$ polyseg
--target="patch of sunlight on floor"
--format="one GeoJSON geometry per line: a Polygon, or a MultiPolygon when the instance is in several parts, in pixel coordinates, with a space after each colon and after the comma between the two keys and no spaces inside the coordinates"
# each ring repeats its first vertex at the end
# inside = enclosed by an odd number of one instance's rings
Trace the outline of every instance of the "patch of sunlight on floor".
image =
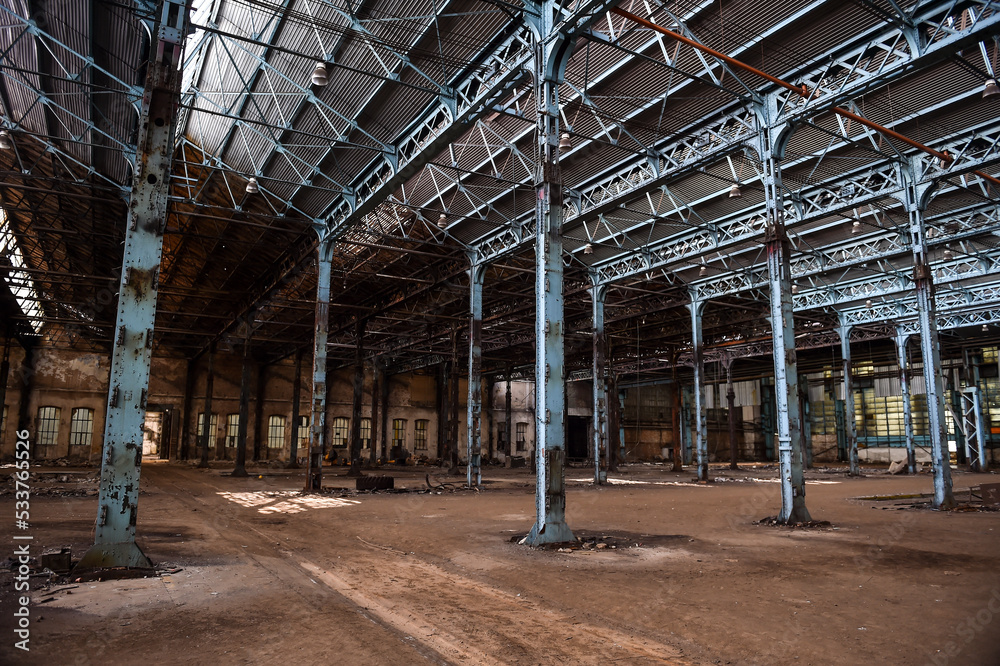
{"type": "Polygon", "coordinates": [[[313,509],[334,508],[361,504],[359,500],[348,499],[339,497],[329,497],[313,495],[304,495],[299,491],[290,491],[226,492],[218,492],[217,494],[230,501],[248,508],[256,508],[260,514],[287,513],[298,513],[313,509]]]}

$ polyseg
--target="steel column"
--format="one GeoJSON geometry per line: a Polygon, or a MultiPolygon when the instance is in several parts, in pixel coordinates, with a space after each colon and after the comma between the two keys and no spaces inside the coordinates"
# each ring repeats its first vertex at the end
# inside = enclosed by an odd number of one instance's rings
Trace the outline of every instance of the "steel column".
{"type": "Polygon", "coordinates": [[[379,456],[379,447],[378,445],[380,441],[378,436],[381,431],[379,420],[379,416],[381,385],[383,380],[382,371],[377,357],[372,359],[372,379],[370,399],[371,399],[370,456],[370,463],[373,467],[378,464],[379,456]]]}
{"type": "Polygon", "coordinates": [[[512,401],[511,378],[512,369],[508,368],[505,384],[505,403],[504,408],[505,412],[505,443],[506,449],[505,453],[508,457],[512,456],[515,451],[512,441],[512,433],[513,429],[511,421],[512,417],[512,401]]]}
{"type": "Polygon", "coordinates": [[[186,0],[163,0],[155,27],[140,113],[133,185],[127,223],[110,376],[97,516],[94,544],[82,558],[77,568],[118,567],[152,567],[151,563],[135,543],[140,470],[142,455],[142,432],[145,416],[160,263],[181,79],[179,68],[188,15],[186,0]]]}
{"type": "Polygon", "coordinates": [[[697,478],[699,482],[709,482],[707,440],[707,411],[704,390],[704,359],[702,321],[705,301],[692,300],[688,307],[691,316],[692,334],[692,356],[694,381],[695,421],[695,435],[697,478]]]}
{"type": "MultiPolygon", "coordinates": [[[[2,356],[0,360],[0,439],[4,434],[4,428],[7,424],[2,417],[2,410],[6,403],[6,395],[9,378],[10,363],[9,362],[10,340],[10,333],[9,328],[4,334],[4,342],[2,356]]],[[[10,418],[12,414],[7,417],[10,418]]]]}
{"type": "Polygon", "coordinates": [[[853,367],[850,343],[850,332],[852,327],[842,321],[838,331],[841,342],[843,373],[842,385],[844,393],[845,415],[844,425],[847,444],[847,453],[849,465],[849,476],[860,476],[856,420],[856,409],[854,397],[853,378],[853,367]]]}
{"type": "Polygon", "coordinates": [[[779,460],[781,487],[781,510],[778,518],[781,523],[803,522],[811,519],[805,504],[805,489],[802,460],[801,427],[798,405],[798,377],[791,295],[790,260],[790,247],[784,224],[785,215],[779,161],[782,150],[779,144],[782,127],[770,127],[771,121],[777,117],[777,98],[771,94],[758,109],[760,155],[762,160],[767,222],[766,236],[767,262],[770,293],[770,319],[772,328],[779,460]]]}
{"type": "Polygon", "coordinates": [[[895,339],[897,352],[897,360],[899,368],[899,375],[903,407],[904,429],[907,457],[907,470],[909,474],[916,474],[915,445],[913,427],[909,378],[910,372],[907,350],[909,334],[904,332],[903,326],[897,326],[897,334],[895,339]]]}
{"type": "Polygon", "coordinates": [[[209,443],[213,434],[210,427],[211,421],[213,390],[214,392],[214,367],[215,343],[213,342],[210,346],[208,354],[208,363],[206,371],[206,379],[205,394],[203,404],[203,416],[202,431],[199,437],[198,445],[200,449],[200,461],[197,467],[204,468],[209,467],[208,460],[209,443]]]}
{"type": "Polygon", "coordinates": [[[389,378],[386,374],[384,364],[380,368],[380,431],[379,429],[380,436],[382,459],[384,461],[388,461],[390,452],[388,446],[388,440],[389,436],[388,427],[389,383],[389,378]]]}
{"type": "Polygon", "coordinates": [[[298,468],[298,458],[300,415],[301,385],[301,370],[303,353],[302,349],[297,349],[295,356],[295,361],[293,382],[292,389],[292,418],[289,457],[287,468],[298,468]]]}
{"type": "Polygon", "coordinates": [[[592,343],[592,378],[593,383],[592,424],[592,452],[594,464],[594,483],[603,484],[607,478],[606,461],[607,433],[608,421],[607,417],[606,350],[605,327],[605,300],[608,287],[594,284],[591,288],[593,336],[592,343]],[[605,465],[602,469],[602,452],[605,456],[605,465]]]}
{"type": "Polygon", "coordinates": [[[263,413],[265,396],[265,389],[266,385],[265,378],[267,366],[265,363],[259,363],[257,369],[255,387],[254,424],[253,451],[253,459],[255,462],[260,460],[262,455],[267,458],[266,446],[265,442],[266,436],[264,429],[264,417],[263,413]]]}
{"type": "Polygon", "coordinates": [[[333,242],[323,241],[318,245],[317,276],[317,289],[314,329],[312,396],[309,449],[307,454],[305,491],[318,490],[322,487],[322,459],[324,447],[327,380],[327,342],[329,323],[330,282],[331,277],[333,242]]]}
{"type": "Polygon", "coordinates": [[[738,470],[738,447],[736,433],[736,422],[735,393],[732,380],[732,364],[735,360],[727,355],[724,360],[724,366],[726,371],[727,381],[727,404],[730,445],[730,469],[734,470],[738,470]]]}
{"type": "Polygon", "coordinates": [[[483,285],[485,274],[485,266],[473,264],[469,269],[470,283],[470,317],[469,340],[467,418],[467,486],[481,486],[481,461],[482,443],[481,426],[482,404],[482,345],[483,285]]]}
{"type": "Polygon", "coordinates": [[[534,83],[539,160],[535,176],[536,212],[535,254],[536,260],[536,324],[535,328],[536,350],[535,386],[536,390],[536,521],[526,539],[533,545],[575,540],[565,521],[565,411],[563,255],[562,223],[564,214],[562,177],[559,162],[559,82],[552,71],[546,40],[553,33],[554,7],[546,1],[542,6],[539,31],[543,39],[535,44],[534,83]]]}
{"type": "Polygon", "coordinates": [[[240,477],[248,476],[245,467],[249,412],[249,399],[251,367],[249,353],[249,340],[244,342],[244,349],[241,378],[239,405],[239,417],[236,460],[231,476],[240,477]]]}
{"type": "Polygon", "coordinates": [[[458,436],[459,430],[458,412],[459,398],[459,375],[458,352],[458,327],[453,327],[452,332],[452,355],[449,367],[448,396],[448,458],[449,474],[459,474],[458,436]]]}
{"type": "Polygon", "coordinates": [[[365,320],[358,320],[356,327],[355,364],[353,381],[351,426],[349,451],[350,467],[347,476],[361,476],[361,456],[360,423],[362,416],[363,386],[364,377],[363,348],[365,325],[365,320]]]}
{"type": "Polygon", "coordinates": [[[928,187],[917,188],[915,173],[919,173],[919,162],[915,160],[907,169],[902,169],[902,179],[905,183],[903,202],[908,212],[914,263],[914,277],[924,375],[926,387],[926,400],[932,452],[932,466],[934,477],[934,490],[933,507],[940,509],[948,509],[954,507],[950,462],[945,419],[944,388],[942,373],[932,271],[929,265],[927,243],[923,212],[928,187]]]}

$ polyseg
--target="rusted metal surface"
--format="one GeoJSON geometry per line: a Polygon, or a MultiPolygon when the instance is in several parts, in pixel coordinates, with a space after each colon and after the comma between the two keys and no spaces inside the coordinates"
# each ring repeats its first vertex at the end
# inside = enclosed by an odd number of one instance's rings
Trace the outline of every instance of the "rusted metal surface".
{"type": "Polygon", "coordinates": [[[173,144],[173,133],[180,87],[179,68],[183,37],[186,32],[188,7],[185,0],[165,0],[160,8],[140,115],[140,137],[137,148],[135,173],[126,232],[110,378],[94,545],[78,564],[81,569],[102,566],[148,567],[151,563],[135,543],[140,471],[154,321],[173,144]]]}

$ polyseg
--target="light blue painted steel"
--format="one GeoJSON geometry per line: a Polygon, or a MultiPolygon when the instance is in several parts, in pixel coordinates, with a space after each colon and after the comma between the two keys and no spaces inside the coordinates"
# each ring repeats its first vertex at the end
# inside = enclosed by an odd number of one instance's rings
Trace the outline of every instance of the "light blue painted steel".
{"type": "Polygon", "coordinates": [[[82,558],[77,568],[120,567],[151,567],[151,563],[135,543],[141,460],[156,306],[158,279],[165,225],[175,121],[180,84],[179,61],[188,18],[186,0],[165,0],[161,5],[155,41],[152,47],[141,111],[135,175],[128,215],[110,377],[94,546],[82,558]]]}
{"type": "Polygon", "coordinates": [[[907,470],[910,475],[916,474],[915,443],[913,430],[910,382],[910,371],[907,350],[909,335],[902,326],[897,326],[895,339],[897,354],[903,411],[904,431],[907,455],[907,470]]]}
{"type": "Polygon", "coordinates": [[[703,483],[709,481],[707,441],[707,412],[704,391],[704,360],[702,323],[705,301],[692,300],[688,307],[691,316],[693,355],[695,415],[695,445],[697,465],[697,479],[703,483]]]}
{"type": "Polygon", "coordinates": [[[605,317],[605,303],[607,288],[601,285],[594,285],[590,288],[592,304],[593,349],[592,360],[592,387],[593,391],[592,412],[592,452],[594,464],[594,484],[603,484],[607,478],[606,468],[602,468],[602,453],[604,453],[606,463],[608,418],[606,360],[605,317]]]}
{"type": "Polygon", "coordinates": [[[534,49],[534,85],[539,158],[535,180],[536,200],[535,254],[536,258],[536,322],[535,326],[536,348],[535,386],[536,390],[536,520],[526,540],[530,545],[574,541],[574,536],[565,522],[565,412],[563,248],[562,227],[564,213],[562,179],[559,162],[559,80],[566,55],[555,50],[563,46],[555,36],[553,23],[559,6],[547,0],[539,5],[541,10],[537,20],[534,49]]]}
{"type": "Polygon", "coordinates": [[[317,291],[315,311],[313,361],[312,406],[310,428],[310,439],[306,472],[306,491],[320,490],[322,486],[322,459],[324,448],[327,372],[327,342],[329,322],[330,286],[334,241],[321,241],[318,247],[317,276],[317,291]]]}
{"type": "Polygon", "coordinates": [[[798,406],[798,377],[791,295],[790,260],[790,247],[784,223],[785,214],[779,162],[782,152],[780,144],[782,126],[770,126],[773,119],[777,117],[777,98],[771,95],[758,108],[759,136],[759,153],[762,160],[767,219],[766,237],[768,274],[770,291],[770,314],[773,342],[781,504],[778,522],[789,523],[810,521],[810,515],[805,505],[805,487],[803,475],[800,416],[798,406]]]}
{"type": "Polygon", "coordinates": [[[482,375],[481,371],[482,355],[483,286],[486,266],[474,264],[470,267],[470,317],[467,416],[467,486],[481,486],[481,462],[482,444],[481,427],[482,395],[482,375]]]}
{"type": "Polygon", "coordinates": [[[923,213],[931,187],[927,185],[918,185],[915,174],[920,173],[918,158],[912,158],[909,164],[900,169],[900,180],[905,183],[902,200],[908,213],[913,255],[915,289],[925,384],[929,434],[931,438],[932,466],[934,477],[934,491],[933,506],[938,509],[948,509],[954,506],[954,502],[945,418],[944,389],[932,272],[929,266],[925,224],[923,213]]]}
{"type": "Polygon", "coordinates": [[[986,445],[987,447],[982,409],[981,393],[978,385],[966,386],[961,392],[961,405],[962,427],[965,437],[965,450],[970,472],[983,472],[987,471],[986,445]]]}
{"type": "Polygon", "coordinates": [[[844,422],[847,444],[847,453],[849,465],[849,475],[854,476],[860,475],[858,456],[858,445],[856,421],[856,409],[854,397],[853,374],[853,366],[851,354],[850,337],[851,325],[842,322],[838,330],[840,336],[843,367],[843,375],[842,384],[844,392],[845,416],[844,422]]]}

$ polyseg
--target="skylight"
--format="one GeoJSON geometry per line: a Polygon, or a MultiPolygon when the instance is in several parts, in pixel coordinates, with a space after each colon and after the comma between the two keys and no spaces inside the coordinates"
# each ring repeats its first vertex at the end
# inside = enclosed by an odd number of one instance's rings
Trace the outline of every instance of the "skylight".
{"type": "Polygon", "coordinates": [[[22,253],[11,230],[9,220],[5,210],[0,207],[0,253],[6,256],[12,267],[5,278],[8,286],[18,302],[22,312],[26,317],[29,324],[36,333],[41,331],[43,320],[43,315],[33,281],[25,270],[26,267],[22,253]]]}

